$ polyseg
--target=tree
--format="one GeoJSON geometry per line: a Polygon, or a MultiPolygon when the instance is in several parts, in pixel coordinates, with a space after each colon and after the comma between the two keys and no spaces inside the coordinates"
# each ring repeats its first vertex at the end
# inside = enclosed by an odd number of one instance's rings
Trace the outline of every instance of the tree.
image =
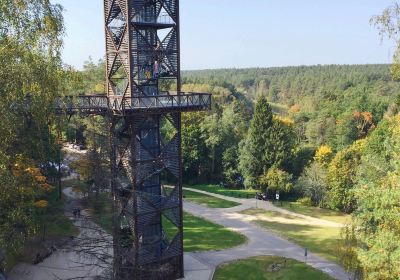
{"type": "Polygon", "coordinates": [[[270,194],[283,193],[288,193],[292,190],[293,186],[292,181],[292,175],[274,166],[274,167],[271,168],[260,177],[259,181],[260,185],[264,191],[270,194]]]}
{"type": "Polygon", "coordinates": [[[228,186],[237,187],[243,186],[243,181],[239,169],[239,151],[238,147],[240,142],[245,136],[247,132],[248,122],[249,117],[245,105],[242,101],[235,101],[231,104],[225,106],[222,115],[220,128],[223,133],[221,149],[222,151],[222,165],[224,178],[228,186]]]}
{"type": "Polygon", "coordinates": [[[335,131],[336,132],[336,136],[333,143],[332,143],[337,150],[341,150],[346,147],[352,144],[358,137],[358,131],[356,125],[355,119],[354,117],[349,115],[345,115],[345,116],[338,118],[338,119],[335,131]]]}
{"type": "Polygon", "coordinates": [[[271,102],[276,102],[278,99],[279,91],[277,87],[275,86],[277,85],[271,84],[269,88],[268,99],[271,102]]]}
{"type": "Polygon", "coordinates": [[[400,259],[400,228],[399,217],[400,183],[400,117],[397,116],[387,121],[381,128],[380,126],[367,138],[368,142],[361,159],[360,171],[357,177],[357,186],[355,190],[355,197],[357,201],[357,208],[353,216],[354,229],[356,227],[355,236],[357,241],[356,252],[366,280],[378,279],[389,280],[400,279],[400,269],[399,265],[400,259]],[[382,142],[376,141],[380,139],[386,139],[382,142]]]}
{"type": "Polygon", "coordinates": [[[269,170],[273,165],[282,168],[289,168],[289,159],[291,159],[296,139],[293,128],[293,122],[289,119],[285,119],[273,116],[272,109],[264,97],[260,97],[257,102],[254,115],[250,125],[247,137],[242,141],[240,149],[240,160],[239,167],[245,179],[245,183],[247,187],[257,188],[258,178],[269,170]]]}
{"type": "Polygon", "coordinates": [[[211,152],[210,156],[211,158],[211,174],[215,174],[215,168],[217,152],[216,150],[223,140],[223,127],[221,127],[220,119],[220,115],[219,117],[216,113],[205,117],[202,123],[202,131],[206,136],[204,137],[206,146],[208,147],[211,152]]]}
{"type": "Polygon", "coordinates": [[[326,145],[323,145],[319,147],[315,154],[315,155],[314,159],[320,164],[324,166],[325,166],[329,163],[332,158],[333,154],[332,148],[330,146],[326,145]]]}
{"type": "Polygon", "coordinates": [[[325,166],[318,162],[313,162],[306,168],[297,183],[301,188],[305,196],[310,198],[314,206],[319,206],[321,207],[325,205],[325,199],[327,191],[327,171],[325,166]]]}
{"type": "Polygon", "coordinates": [[[271,138],[273,127],[273,118],[272,109],[265,98],[266,97],[260,97],[256,104],[255,111],[246,139],[242,141],[240,149],[240,160],[239,167],[245,179],[245,185],[248,187],[256,188],[258,177],[262,175],[266,171],[275,163],[274,154],[274,147],[275,143],[273,143],[271,138]]]}
{"type": "Polygon", "coordinates": [[[47,207],[46,195],[53,189],[47,182],[40,169],[34,166],[34,162],[20,155],[8,166],[7,170],[0,168],[0,248],[6,249],[6,255],[18,253],[21,247],[29,237],[35,234],[38,230],[40,219],[40,210],[47,207]]]}
{"type": "Polygon", "coordinates": [[[393,56],[393,63],[391,68],[391,72],[392,76],[395,80],[400,80],[400,39],[399,35],[400,25],[400,5],[398,2],[394,2],[393,4],[385,9],[381,15],[375,16],[369,21],[377,27],[382,38],[386,36],[390,39],[394,40],[397,46],[397,49],[393,56]]]}
{"type": "Polygon", "coordinates": [[[340,210],[347,213],[351,213],[355,208],[356,204],[353,190],[356,183],[356,175],[361,159],[362,151],[365,145],[365,140],[357,140],[354,144],[343,150],[338,152],[328,166],[328,173],[327,177],[328,181],[328,190],[327,205],[331,208],[340,210]]]}
{"type": "Polygon", "coordinates": [[[62,44],[63,26],[62,9],[60,5],[53,5],[47,0],[19,1],[5,0],[0,3],[0,62],[2,66],[0,70],[0,115],[2,119],[0,123],[0,238],[0,250],[6,249],[6,262],[12,253],[18,252],[28,238],[35,234],[39,225],[38,209],[45,204],[47,194],[42,190],[49,187],[37,166],[46,166],[53,156],[52,152],[56,145],[52,129],[49,125],[53,122],[52,104],[60,86],[61,67],[60,48],[62,44]]]}
{"type": "Polygon", "coordinates": [[[358,139],[364,138],[368,133],[375,129],[375,125],[373,121],[373,115],[369,112],[360,112],[356,111],[352,114],[355,120],[358,134],[358,139]]]}
{"type": "Polygon", "coordinates": [[[204,113],[191,113],[185,114],[182,118],[182,144],[183,166],[185,173],[186,179],[191,179],[191,181],[195,181],[199,179],[207,177],[207,160],[208,150],[203,139],[202,134],[201,124],[204,119],[204,113]]]}

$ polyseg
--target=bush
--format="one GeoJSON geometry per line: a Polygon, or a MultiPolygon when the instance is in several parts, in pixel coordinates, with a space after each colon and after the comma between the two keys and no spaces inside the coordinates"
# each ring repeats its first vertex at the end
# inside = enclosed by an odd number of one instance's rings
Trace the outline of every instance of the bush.
{"type": "Polygon", "coordinates": [[[304,196],[308,197],[312,202],[314,206],[324,206],[326,198],[327,188],[327,172],[326,168],[317,162],[313,162],[311,165],[306,168],[296,184],[302,191],[304,196]]]}
{"type": "Polygon", "coordinates": [[[298,198],[297,202],[304,206],[313,206],[313,203],[310,197],[304,197],[299,199],[298,198]]]}
{"type": "Polygon", "coordinates": [[[292,181],[292,175],[276,167],[272,167],[259,178],[259,183],[262,189],[264,190],[268,190],[268,193],[278,193],[282,192],[284,193],[288,193],[292,190],[293,186],[292,181]]]}

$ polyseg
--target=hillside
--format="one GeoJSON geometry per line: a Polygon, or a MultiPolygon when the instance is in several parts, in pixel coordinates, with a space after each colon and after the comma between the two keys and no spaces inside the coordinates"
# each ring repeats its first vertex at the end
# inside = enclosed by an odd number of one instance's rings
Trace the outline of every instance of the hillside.
{"type": "Polygon", "coordinates": [[[356,133],[350,124],[354,122],[354,114],[361,112],[368,112],[372,115],[371,125],[379,123],[385,114],[390,116],[396,113],[395,103],[400,90],[400,83],[392,80],[389,65],[329,65],[325,66],[310,66],[265,68],[231,69],[188,71],[183,72],[184,88],[201,88],[212,92],[217,103],[223,103],[230,94],[244,98],[249,101],[253,101],[260,95],[266,96],[275,112],[287,116],[286,108],[296,123],[303,141],[316,146],[327,143],[337,150],[351,143],[356,137],[349,134],[356,133]]]}

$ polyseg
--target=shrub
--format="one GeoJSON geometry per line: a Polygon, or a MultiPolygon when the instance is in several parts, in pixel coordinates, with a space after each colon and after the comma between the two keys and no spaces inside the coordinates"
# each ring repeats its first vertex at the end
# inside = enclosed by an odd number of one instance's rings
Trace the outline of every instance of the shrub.
{"type": "Polygon", "coordinates": [[[304,206],[313,206],[313,202],[310,197],[304,197],[299,199],[298,198],[297,202],[304,206]]]}
{"type": "Polygon", "coordinates": [[[317,162],[313,162],[311,165],[306,168],[296,184],[302,189],[303,194],[311,200],[314,206],[324,206],[327,190],[327,172],[326,168],[317,162]]]}
{"type": "Polygon", "coordinates": [[[292,175],[276,167],[272,167],[259,178],[259,183],[262,189],[266,190],[267,189],[269,194],[270,193],[277,193],[281,192],[288,193],[292,190],[293,186],[292,181],[292,175]]]}

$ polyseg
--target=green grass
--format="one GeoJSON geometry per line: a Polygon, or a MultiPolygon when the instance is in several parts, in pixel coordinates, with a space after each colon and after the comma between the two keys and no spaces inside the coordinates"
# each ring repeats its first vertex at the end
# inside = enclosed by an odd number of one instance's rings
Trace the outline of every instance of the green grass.
{"type": "Polygon", "coordinates": [[[241,205],[240,204],[235,202],[230,201],[214,197],[204,194],[196,192],[185,190],[184,191],[184,196],[185,200],[187,200],[191,202],[203,205],[212,208],[229,208],[237,206],[241,205]]]}
{"type": "Polygon", "coordinates": [[[184,213],[184,248],[186,252],[199,251],[217,250],[221,250],[230,248],[238,246],[243,244],[247,241],[246,237],[242,235],[232,231],[222,226],[213,223],[204,219],[191,215],[187,213],[184,213]]]}
{"type": "Polygon", "coordinates": [[[205,184],[201,184],[199,185],[185,185],[184,187],[196,189],[209,192],[212,193],[223,195],[231,197],[240,198],[254,198],[256,190],[242,189],[238,190],[232,189],[228,189],[218,186],[220,185],[205,184]]]}
{"type": "Polygon", "coordinates": [[[346,214],[341,213],[337,211],[315,207],[305,206],[297,202],[282,202],[282,205],[279,203],[274,204],[277,206],[296,213],[305,215],[334,222],[344,224],[348,224],[351,220],[351,216],[346,214]]]}
{"type": "Polygon", "coordinates": [[[253,215],[261,215],[270,218],[280,218],[290,220],[286,224],[283,219],[282,222],[261,220],[261,218],[255,222],[262,227],[288,239],[301,246],[332,261],[338,262],[338,251],[341,245],[340,239],[341,233],[341,228],[337,227],[332,227],[300,224],[305,222],[304,219],[290,215],[280,213],[273,211],[267,211],[260,209],[249,209],[241,212],[242,214],[253,215]],[[295,224],[297,220],[299,223],[295,224]]]}
{"type": "MultiPolygon", "coordinates": [[[[260,226],[273,232],[297,244],[302,247],[333,261],[338,262],[338,249],[340,245],[340,236],[341,228],[327,227],[311,225],[296,224],[259,220],[255,222],[260,226]]],[[[295,217],[293,220],[299,219],[295,217]]]]}
{"type": "Polygon", "coordinates": [[[240,280],[244,279],[249,280],[297,280],[301,279],[308,280],[329,280],[334,279],[320,271],[313,268],[303,263],[291,259],[287,259],[279,257],[261,256],[258,257],[237,261],[223,265],[217,268],[213,280],[240,280]],[[280,271],[272,272],[268,271],[268,268],[273,264],[281,264],[283,266],[280,271]],[[286,265],[284,264],[286,259],[286,265]]]}
{"type": "MultiPolygon", "coordinates": [[[[221,226],[208,221],[199,217],[194,216],[184,212],[184,248],[186,252],[197,251],[221,250],[241,245],[247,241],[246,237],[221,226]]],[[[108,194],[101,194],[99,203],[101,211],[94,211],[94,201],[89,201],[88,205],[92,211],[91,216],[95,222],[109,233],[112,233],[112,212],[111,203],[109,200],[108,194]]],[[[167,236],[173,238],[176,232],[176,228],[168,220],[164,218],[163,222],[167,236]]]]}
{"type": "Polygon", "coordinates": [[[276,217],[288,219],[293,220],[302,220],[301,218],[293,216],[294,215],[285,214],[274,211],[268,211],[263,209],[249,208],[251,209],[247,209],[240,212],[241,214],[250,215],[262,215],[268,217],[276,217]]]}

